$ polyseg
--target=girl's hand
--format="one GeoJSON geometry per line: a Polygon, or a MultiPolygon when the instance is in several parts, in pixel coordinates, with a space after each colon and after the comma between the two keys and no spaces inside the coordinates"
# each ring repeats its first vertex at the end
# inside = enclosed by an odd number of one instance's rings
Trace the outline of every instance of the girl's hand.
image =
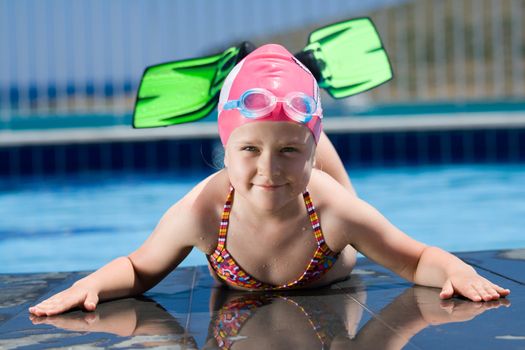
{"type": "Polygon", "coordinates": [[[502,297],[504,297],[510,294],[510,290],[501,287],[478,275],[478,274],[474,272],[469,274],[464,273],[452,275],[445,281],[440,294],[440,299],[448,299],[457,294],[461,295],[473,301],[479,302],[480,301],[487,301],[496,300],[502,297]]]}
{"type": "Polygon", "coordinates": [[[94,311],[99,301],[98,293],[85,287],[75,284],[73,286],[51,297],[35,306],[29,307],[29,312],[37,316],[50,316],[62,313],[76,307],[80,307],[88,311],[94,311]]]}

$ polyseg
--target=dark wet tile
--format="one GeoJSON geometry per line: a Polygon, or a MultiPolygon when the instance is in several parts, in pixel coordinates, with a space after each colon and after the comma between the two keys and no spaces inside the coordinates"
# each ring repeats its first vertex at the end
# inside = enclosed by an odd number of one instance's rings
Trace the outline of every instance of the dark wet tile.
{"type": "MultiPolygon", "coordinates": [[[[453,348],[472,349],[525,349],[525,335],[523,331],[525,327],[525,320],[523,316],[525,312],[525,296],[522,289],[514,289],[515,293],[507,298],[505,307],[499,302],[477,303],[456,299],[440,304],[441,309],[447,311],[440,316],[429,317],[425,315],[431,313],[432,303],[427,306],[428,310],[424,316],[425,322],[432,321],[430,326],[421,329],[410,341],[421,348],[430,349],[449,349],[453,348]]],[[[436,312],[439,316],[439,310],[435,306],[436,312]]]]}
{"type": "Polygon", "coordinates": [[[210,298],[211,287],[215,284],[206,267],[198,266],[200,267],[191,267],[178,269],[171,274],[155,287],[146,293],[146,296],[151,298],[162,304],[170,311],[177,313],[191,314],[207,311],[210,298]]]}
{"type": "Polygon", "coordinates": [[[348,296],[363,307],[363,312],[357,327],[357,340],[371,337],[379,340],[372,348],[383,348],[388,347],[399,348],[409,346],[420,348],[471,348],[482,349],[503,348],[508,349],[525,347],[525,338],[521,332],[525,327],[525,320],[520,315],[525,314],[525,290],[522,285],[485,270],[478,271],[485,277],[512,290],[512,294],[507,299],[486,303],[475,303],[459,298],[443,301],[439,299],[439,289],[413,286],[381,267],[367,261],[362,264],[358,263],[357,272],[350,280],[339,283],[333,287],[355,291],[348,296]]]}
{"type": "Polygon", "coordinates": [[[166,311],[178,319],[188,335],[201,345],[205,343],[207,334],[210,317],[209,303],[211,294],[215,283],[206,266],[198,266],[178,269],[171,274],[154,288],[145,294],[164,307],[166,311]]]}
{"type": "MultiPolygon", "coordinates": [[[[355,336],[356,324],[365,310],[345,293],[337,289],[312,290],[281,293],[243,293],[221,288],[215,288],[212,293],[211,305],[212,313],[209,322],[209,329],[206,339],[206,348],[227,348],[235,345],[240,348],[250,349],[254,348],[267,349],[310,349],[346,347],[359,344],[363,345],[361,340],[352,340],[355,336]]],[[[378,324],[383,334],[390,331],[378,324]]],[[[373,344],[368,343],[368,349],[373,344]]]]}
{"type": "Polygon", "coordinates": [[[523,284],[525,284],[525,249],[517,249],[513,250],[489,251],[465,253],[459,253],[458,256],[479,269],[483,269],[523,284]]]}
{"type": "MultiPolygon", "coordinates": [[[[383,267],[366,260],[363,262],[359,261],[355,270],[352,274],[352,278],[348,280],[334,285],[335,287],[344,288],[351,286],[356,289],[365,289],[368,295],[373,295],[374,298],[368,300],[367,307],[374,312],[380,310],[397,297],[403,290],[413,287],[413,284],[405,280],[383,267]]],[[[479,274],[487,278],[495,283],[512,290],[516,290],[518,294],[522,290],[525,292],[523,285],[498,274],[493,273],[484,269],[478,269],[479,274]]],[[[435,288],[426,288],[435,292],[438,299],[439,289],[435,288]]],[[[466,255],[458,255],[463,259],[466,255]]],[[[469,259],[464,259],[466,260],[470,263],[469,259]]],[[[476,256],[477,253],[472,253],[476,256]]]]}
{"type": "MultiPolygon", "coordinates": [[[[381,267],[362,258],[351,278],[326,288],[276,293],[245,293],[217,287],[205,267],[179,268],[142,298],[119,300],[100,304],[95,312],[74,311],[60,316],[45,318],[30,317],[26,309],[28,304],[45,297],[67,286],[81,275],[69,274],[0,276],[1,291],[0,301],[14,300],[14,305],[6,304],[8,319],[0,320],[0,348],[54,348],[58,347],[123,348],[151,347],[188,349],[203,348],[216,348],[222,345],[234,344],[242,348],[303,349],[327,347],[367,349],[374,348],[412,348],[416,349],[449,348],[524,348],[524,312],[525,290],[521,284],[483,269],[479,272],[495,281],[513,290],[507,301],[488,303],[475,303],[456,298],[445,302],[438,300],[439,289],[416,287],[381,267]]],[[[479,263],[485,263],[485,259],[494,259],[494,253],[483,255],[461,254],[464,259],[475,259],[479,263]]]]}
{"type": "MultiPolygon", "coordinates": [[[[76,280],[84,276],[85,273],[66,273],[17,274],[8,274],[0,275],[0,326],[4,326],[9,320],[19,313],[26,313],[28,307],[37,301],[44,299],[46,295],[50,295],[68,286],[76,280]]],[[[4,331],[0,328],[0,334],[4,331]]]]}
{"type": "Polygon", "coordinates": [[[193,287],[194,281],[197,277],[199,267],[181,267],[183,268],[178,268],[172,272],[164,279],[152,289],[147,294],[170,294],[182,292],[191,290],[193,287]]]}
{"type": "Polygon", "coordinates": [[[145,348],[153,346],[159,348],[197,349],[197,345],[192,337],[188,335],[184,327],[184,321],[173,316],[153,300],[145,298],[137,299],[129,298],[100,304],[95,312],[90,313],[76,311],[53,317],[31,317],[27,314],[17,316],[17,329],[8,329],[0,335],[0,348],[7,349],[22,347],[29,349],[34,348],[110,348],[145,348]]]}
{"type": "Polygon", "coordinates": [[[352,277],[356,277],[352,280],[351,278],[336,285],[354,286],[361,288],[365,288],[368,290],[373,290],[380,289],[378,290],[405,288],[412,285],[408,281],[394,274],[386,268],[376,264],[369,260],[364,258],[359,258],[357,262],[356,266],[352,272],[352,277]]]}

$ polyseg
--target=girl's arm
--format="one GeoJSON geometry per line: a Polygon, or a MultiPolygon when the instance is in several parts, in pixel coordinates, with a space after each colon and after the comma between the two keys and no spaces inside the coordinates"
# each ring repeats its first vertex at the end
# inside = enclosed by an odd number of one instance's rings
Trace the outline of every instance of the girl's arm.
{"type": "Polygon", "coordinates": [[[128,256],[117,258],[91,274],[77,281],[69,288],[30,308],[29,312],[38,316],[49,316],[59,314],[76,307],[84,308],[89,311],[93,311],[99,302],[119,298],[137,295],[146,291],[155,285],[173,268],[184,259],[192,247],[184,245],[180,239],[172,239],[168,237],[170,233],[175,236],[176,231],[170,231],[170,221],[173,221],[177,211],[172,208],[166,213],[153,233],[139,249],[128,256]],[[172,247],[171,251],[166,251],[166,247],[172,247]]]}
{"type": "Polygon", "coordinates": [[[166,212],[153,232],[140,248],[126,257],[117,258],[93,273],[77,281],[69,288],[51,297],[35,306],[29,308],[29,312],[38,316],[46,316],[55,315],[76,307],[80,307],[90,311],[94,310],[100,301],[137,295],[145,292],[158,283],[186,257],[197,242],[196,236],[200,233],[202,211],[197,208],[196,200],[204,184],[201,184],[166,212]]]}
{"type": "Polygon", "coordinates": [[[315,168],[316,168],[328,174],[338,182],[353,195],[357,195],[346,170],[332,143],[324,132],[322,132],[316,149],[315,160],[315,168]]]}
{"type": "Polygon", "coordinates": [[[358,198],[334,189],[328,193],[336,193],[340,194],[333,204],[344,218],[343,227],[347,228],[345,243],[353,245],[356,249],[373,260],[390,269],[409,281],[422,285],[442,288],[440,295],[443,299],[451,297],[455,294],[460,294],[474,301],[483,301],[494,300],[507,295],[511,292],[499,286],[478,275],[474,269],[455,256],[436,247],[430,247],[411,238],[393,225],[374,208],[358,198]]]}

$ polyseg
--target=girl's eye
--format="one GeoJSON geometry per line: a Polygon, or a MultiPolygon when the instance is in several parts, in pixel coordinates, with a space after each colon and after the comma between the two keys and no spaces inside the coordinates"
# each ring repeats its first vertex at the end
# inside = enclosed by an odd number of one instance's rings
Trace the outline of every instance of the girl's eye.
{"type": "Polygon", "coordinates": [[[257,148],[253,146],[245,146],[241,149],[244,151],[252,152],[256,152],[257,150],[257,148]]]}
{"type": "Polygon", "coordinates": [[[285,147],[281,149],[281,152],[286,153],[297,152],[297,149],[293,147],[285,147]]]}

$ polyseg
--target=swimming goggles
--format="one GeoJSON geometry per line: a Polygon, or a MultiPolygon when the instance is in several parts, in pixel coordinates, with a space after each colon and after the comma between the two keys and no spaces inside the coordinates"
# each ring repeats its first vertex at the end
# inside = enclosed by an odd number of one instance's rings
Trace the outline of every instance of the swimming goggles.
{"type": "Polygon", "coordinates": [[[282,102],[285,113],[288,117],[300,123],[306,123],[310,121],[313,115],[316,115],[322,119],[322,113],[317,113],[320,108],[316,100],[304,93],[300,92],[292,92],[288,94],[283,98],[278,98],[271,92],[262,88],[254,88],[246,91],[242,94],[238,100],[231,100],[226,102],[223,106],[223,110],[227,110],[238,109],[245,118],[255,119],[265,117],[274,110],[278,102],[282,102]]]}

